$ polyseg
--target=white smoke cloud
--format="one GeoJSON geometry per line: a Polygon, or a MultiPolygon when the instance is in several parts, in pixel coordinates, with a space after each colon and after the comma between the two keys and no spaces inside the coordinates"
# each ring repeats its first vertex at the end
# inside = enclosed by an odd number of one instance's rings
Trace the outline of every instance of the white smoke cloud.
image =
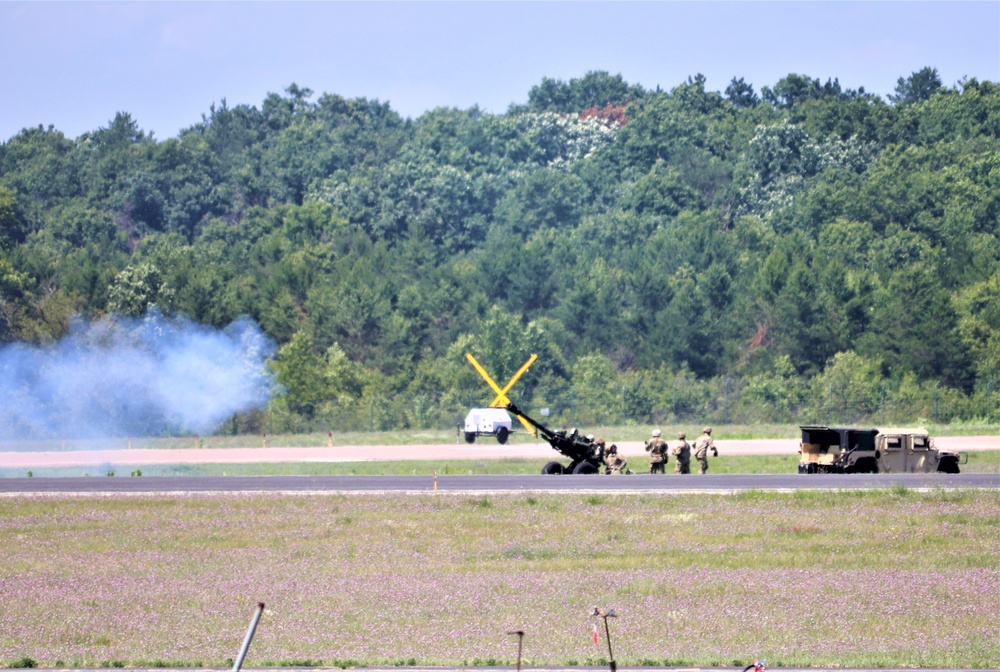
{"type": "Polygon", "coordinates": [[[252,320],[244,317],[221,330],[194,323],[185,317],[166,318],[154,309],[143,319],[117,318],[91,323],[76,320],[65,338],[53,346],[35,347],[17,344],[0,347],[0,440],[158,435],[165,433],[209,433],[235,413],[266,406],[275,384],[264,363],[277,348],[252,320]]]}

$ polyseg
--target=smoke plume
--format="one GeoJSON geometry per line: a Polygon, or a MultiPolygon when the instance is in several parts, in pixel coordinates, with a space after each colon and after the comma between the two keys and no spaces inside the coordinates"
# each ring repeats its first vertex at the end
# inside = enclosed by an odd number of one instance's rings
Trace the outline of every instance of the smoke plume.
{"type": "Polygon", "coordinates": [[[90,323],[77,320],[66,337],[53,346],[35,347],[17,344],[0,347],[0,440],[160,435],[168,433],[209,433],[235,413],[265,406],[275,385],[264,363],[275,351],[275,345],[250,318],[243,318],[220,330],[194,323],[184,317],[166,318],[154,309],[143,319],[117,318],[90,323]]]}

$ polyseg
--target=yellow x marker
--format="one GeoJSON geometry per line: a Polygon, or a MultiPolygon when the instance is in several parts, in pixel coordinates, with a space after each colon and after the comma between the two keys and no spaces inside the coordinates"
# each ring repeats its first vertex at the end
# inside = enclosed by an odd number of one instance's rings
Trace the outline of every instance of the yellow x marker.
{"type": "MultiPolygon", "coordinates": [[[[519,369],[503,388],[500,388],[473,356],[471,353],[467,353],[466,357],[491,388],[497,395],[488,407],[505,407],[510,401],[506,395],[521,376],[527,371],[537,358],[537,354],[532,354],[525,364],[519,369]]],[[[520,422],[531,435],[536,436],[536,431],[529,423],[519,416],[518,417],[520,422]]]]}

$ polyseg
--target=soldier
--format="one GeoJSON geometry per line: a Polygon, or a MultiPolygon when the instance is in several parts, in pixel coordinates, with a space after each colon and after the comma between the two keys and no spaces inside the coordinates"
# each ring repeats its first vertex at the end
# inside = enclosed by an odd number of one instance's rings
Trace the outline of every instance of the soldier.
{"type": "Polygon", "coordinates": [[[705,427],[702,434],[696,441],[694,446],[695,456],[699,464],[700,474],[705,474],[708,469],[707,453],[711,450],[714,456],[718,457],[718,452],[711,435],[712,427],[705,427]]]}
{"type": "Polygon", "coordinates": [[[691,450],[690,445],[686,440],[686,434],[681,431],[678,435],[679,442],[672,450],[672,454],[676,457],[675,470],[675,474],[690,474],[690,456],[691,450]]]}
{"type": "Polygon", "coordinates": [[[626,460],[618,454],[616,445],[612,444],[608,447],[605,462],[607,466],[606,474],[619,474],[628,473],[626,460]]]}
{"type": "Polygon", "coordinates": [[[665,473],[665,465],[668,461],[667,448],[667,444],[661,437],[661,433],[659,429],[655,429],[652,433],[652,438],[645,443],[645,450],[650,453],[650,463],[649,474],[660,473],[665,473]]]}
{"type": "Polygon", "coordinates": [[[599,463],[605,462],[606,446],[605,440],[602,438],[598,438],[595,440],[593,435],[588,435],[587,437],[591,444],[592,448],[592,456],[599,463]]]}

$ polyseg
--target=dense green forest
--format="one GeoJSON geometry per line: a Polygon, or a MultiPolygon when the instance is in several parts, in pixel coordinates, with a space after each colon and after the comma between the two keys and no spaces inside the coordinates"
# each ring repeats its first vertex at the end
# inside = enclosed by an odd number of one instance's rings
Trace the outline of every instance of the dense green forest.
{"type": "MultiPolygon", "coordinates": [[[[985,419],[1000,367],[1000,85],[972,80],[945,87],[929,67],[900,79],[889,100],[794,73],[761,90],[736,77],[723,92],[708,91],[700,74],[667,91],[645,89],[602,71],[565,82],[546,78],[503,115],[442,107],[405,120],[383,102],[315,93],[294,84],[257,106],[217,104],[177,137],[157,141],[124,111],[103,127],[71,140],[53,127],[27,128],[0,146],[0,341],[45,344],[63,337],[75,316],[143,315],[150,305],[220,327],[249,314],[281,347],[272,367],[284,391],[270,403],[270,428],[450,425],[469,407],[493,397],[462,356],[472,351],[502,384],[532,352],[540,355],[516,397],[564,422],[666,422],[692,416],[735,421],[918,420],[985,419]]],[[[262,419],[252,414],[230,422],[233,431],[257,429],[262,419]]]]}

